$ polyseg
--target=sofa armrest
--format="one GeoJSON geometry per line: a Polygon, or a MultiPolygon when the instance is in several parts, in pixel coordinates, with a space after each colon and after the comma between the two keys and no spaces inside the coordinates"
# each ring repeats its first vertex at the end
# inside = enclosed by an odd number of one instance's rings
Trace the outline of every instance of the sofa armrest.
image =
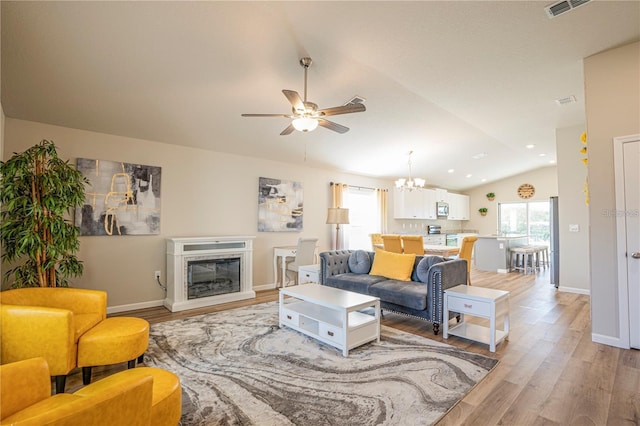
{"type": "Polygon", "coordinates": [[[47,363],[44,358],[39,357],[21,361],[0,365],[0,421],[32,405],[49,398],[51,394],[51,382],[50,375],[47,363]]]}
{"type": "Polygon", "coordinates": [[[75,340],[75,330],[73,324],[73,314],[70,310],[32,306],[4,305],[0,306],[0,334],[2,342],[0,350],[0,358],[3,363],[13,362],[36,357],[46,358],[51,376],[65,375],[75,367],[76,363],[77,346],[75,340]]]}
{"type": "Polygon", "coordinates": [[[430,308],[431,317],[428,319],[434,323],[439,324],[443,322],[443,308],[444,290],[462,284],[466,285],[467,281],[467,264],[465,259],[456,259],[435,264],[429,269],[428,278],[428,282],[427,303],[430,308]]]}
{"type": "Polygon", "coordinates": [[[349,268],[348,261],[350,256],[353,251],[351,250],[333,250],[335,251],[320,252],[320,284],[324,285],[328,277],[349,272],[349,268]]]}

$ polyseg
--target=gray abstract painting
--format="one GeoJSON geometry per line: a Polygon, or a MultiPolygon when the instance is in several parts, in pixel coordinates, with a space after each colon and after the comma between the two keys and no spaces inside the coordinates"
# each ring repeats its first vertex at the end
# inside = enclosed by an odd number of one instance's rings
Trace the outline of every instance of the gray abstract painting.
{"type": "Polygon", "coordinates": [[[161,171],[161,167],[102,160],[77,158],[77,168],[90,182],[85,188],[85,202],[82,207],[76,209],[75,223],[80,229],[81,235],[151,235],[160,233],[161,171]]]}
{"type": "Polygon", "coordinates": [[[261,177],[259,179],[258,204],[258,232],[298,232],[302,231],[303,217],[303,190],[302,183],[292,181],[261,177]]]}

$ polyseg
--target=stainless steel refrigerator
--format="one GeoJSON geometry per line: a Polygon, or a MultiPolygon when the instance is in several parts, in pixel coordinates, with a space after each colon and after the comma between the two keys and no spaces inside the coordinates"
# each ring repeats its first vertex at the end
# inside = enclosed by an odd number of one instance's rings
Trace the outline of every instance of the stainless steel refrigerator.
{"type": "Polygon", "coordinates": [[[558,196],[550,197],[550,283],[554,285],[557,289],[559,286],[559,231],[558,208],[558,196]]]}

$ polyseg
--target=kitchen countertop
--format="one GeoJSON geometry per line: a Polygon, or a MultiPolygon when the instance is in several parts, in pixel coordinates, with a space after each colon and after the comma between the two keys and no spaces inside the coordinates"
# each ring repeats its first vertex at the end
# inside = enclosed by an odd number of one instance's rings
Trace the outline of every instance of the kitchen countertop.
{"type": "Polygon", "coordinates": [[[508,239],[527,238],[527,235],[521,235],[516,234],[512,235],[479,235],[478,238],[489,239],[504,239],[504,240],[508,239]]]}

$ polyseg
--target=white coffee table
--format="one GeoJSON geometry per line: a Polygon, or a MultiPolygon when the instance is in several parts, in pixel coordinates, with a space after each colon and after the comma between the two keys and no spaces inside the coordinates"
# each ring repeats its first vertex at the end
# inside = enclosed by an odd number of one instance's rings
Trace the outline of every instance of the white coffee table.
{"type": "Polygon", "coordinates": [[[464,285],[460,285],[445,290],[444,294],[443,331],[443,339],[447,339],[449,334],[488,344],[491,352],[495,352],[496,345],[504,340],[508,340],[509,330],[509,292],[507,291],[464,285]],[[489,327],[469,323],[464,320],[464,314],[485,318],[489,318],[489,327]],[[450,311],[461,314],[461,322],[450,328],[448,319],[450,311]],[[496,328],[496,319],[502,319],[503,325],[502,330],[496,328]]]}
{"type": "Polygon", "coordinates": [[[380,341],[380,302],[379,298],[316,284],[306,284],[279,289],[279,322],[280,328],[284,325],[332,346],[342,350],[343,356],[348,356],[349,350],[373,340],[380,341]],[[373,307],[373,314],[360,311],[373,307]]]}

